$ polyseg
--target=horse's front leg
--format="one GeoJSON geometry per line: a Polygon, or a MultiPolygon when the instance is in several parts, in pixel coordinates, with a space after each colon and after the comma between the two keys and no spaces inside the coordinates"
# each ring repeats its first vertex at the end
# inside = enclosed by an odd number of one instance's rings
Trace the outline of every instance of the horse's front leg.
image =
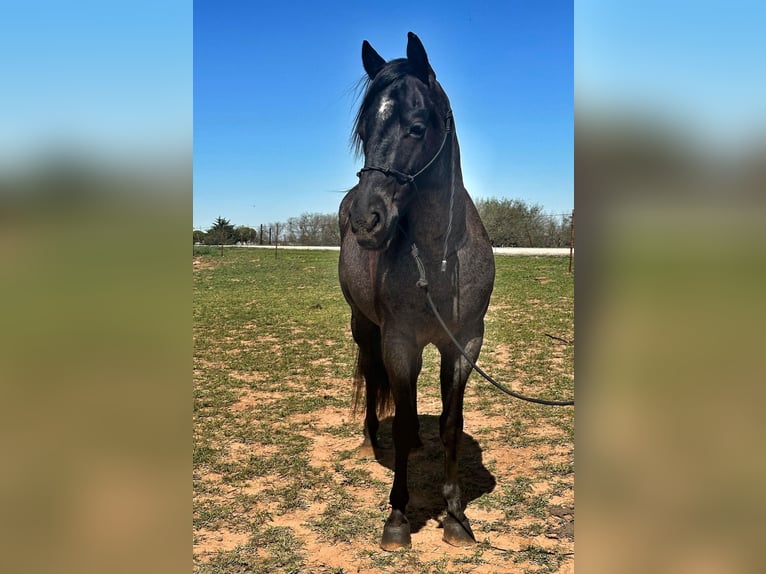
{"type": "Polygon", "coordinates": [[[395,453],[394,481],[390,496],[391,512],[385,524],[380,545],[385,551],[411,547],[411,535],[409,522],[406,516],[406,508],[409,498],[407,481],[408,461],[410,452],[418,443],[418,424],[413,391],[422,364],[420,359],[422,351],[410,337],[394,332],[388,332],[383,334],[383,357],[391,386],[396,409],[392,428],[395,453]]]}
{"type": "MultiPolygon", "coordinates": [[[[443,492],[447,505],[447,513],[443,522],[443,541],[455,546],[469,546],[476,542],[468,519],[464,513],[458,476],[458,461],[459,445],[463,429],[463,402],[466,383],[472,368],[451,342],[441,347],[441,358],[440,379],[443,410],[440,419],[440,437],[445,449],[445,480],[443,492]]],[[[467,338],[464,347],[474,362],[478,357],[482,342],[482,335],[467,338]]]]}

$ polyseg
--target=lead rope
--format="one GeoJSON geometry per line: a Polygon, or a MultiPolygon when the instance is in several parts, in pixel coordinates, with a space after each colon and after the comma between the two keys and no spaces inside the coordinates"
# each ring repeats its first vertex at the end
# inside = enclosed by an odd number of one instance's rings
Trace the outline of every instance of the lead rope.
{"type": "MultiPolygon", "coordinates": [[[[490,383],[501,391],[512,397],[538,404],[553,406],[574,406],[574,400],[563,401],[549,400],[526,396],[516,392],[495,381],[492,377],[483,371],[472,359],[456,339],[445,323],[430,295],[428,288],[428,283],[425,270],[425,266],[420,258],[417,246],[413,242],[411,250],[411,254],[415,261],[419,272],[419,278],[415,285],[424,290],[429,305],[441,326],[459,351],[468,362],[472,369],[474,370],[490,383]]],[[[442,261],[442,266],[445,266],[445,261],[442,261]]]]}
{"type": "MultiPolygon", "coordinates": [[[[454,174],[452,168],[450,171],[450,194],[449,213],[447,229],[446,229],[444,245],[443,256],[440,269],[442,273],[446,272],[448,244],[449,238],[452,229],[454,198],[454,174]]],[[[451,147],[451,165],[454,165],[454,144],[451,147]]]]}

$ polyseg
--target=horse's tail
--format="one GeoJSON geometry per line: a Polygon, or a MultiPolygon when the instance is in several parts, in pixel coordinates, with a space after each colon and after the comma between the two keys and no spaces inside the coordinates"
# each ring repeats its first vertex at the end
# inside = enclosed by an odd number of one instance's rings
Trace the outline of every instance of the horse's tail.
{"type": "MultiPolygon", "coordinates": [[[[370,378],[371,386],[376,395],[376,411],[379,418],[383,418],[393,413],[394,409],[394,402],[388,378],[386,374],[382,373],[383,376],[370,378]]],[[[356,415],[361,411],[366,409],[366,405],[367,387],[365,375],[359,351],[357,350],[354,373],[354,381],[355,385],[353,403],[353,414],[356,415]]]]}

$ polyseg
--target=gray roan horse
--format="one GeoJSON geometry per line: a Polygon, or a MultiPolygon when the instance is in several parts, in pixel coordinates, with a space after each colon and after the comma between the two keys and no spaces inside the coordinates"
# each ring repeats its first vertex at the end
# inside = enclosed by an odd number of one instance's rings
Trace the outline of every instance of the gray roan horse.
{"type": "Polygon", "coordinates": [[[442,402],[440,437],[445,449],[445,482],[442,490],[447,503],[443,539],[453,545],[467,546],[476,542],[464,512],[458,480],[458,442],[462,434],[464,392],[471,367],[442,329],[427,302],[423,288],[427,278],[428,291],[447,325],[475,361],[483,343],[484,321],[494,283],[494,259],[488,235],[463,184],[459,148],[449,100],[436,78],[422,43],[414,33],[408,33],[407,57],[386,62],[365,40],[362,46],[362,62],[369,79],[356,119],[352,138],[365,160],[357,185],[342,199],[339,214],[342,241],[339,263],[339,277],[342,291],[351,309],[351,329],[358,347],[357,370],[357,401],[364,386],[366,410],[364,448],[377,448],[379,421],[393,400],[395,411],[392,429],[395,453],[395,475],[390,497],[392,509],[383,529],[381,547],[388,550],[411,546],[411,533],[405,510],[408,502],[407,469],[410,450],[421,446],[417,413],[416,386],[425,345],[434,344],[441,354],[440,381],[442,402]]]}

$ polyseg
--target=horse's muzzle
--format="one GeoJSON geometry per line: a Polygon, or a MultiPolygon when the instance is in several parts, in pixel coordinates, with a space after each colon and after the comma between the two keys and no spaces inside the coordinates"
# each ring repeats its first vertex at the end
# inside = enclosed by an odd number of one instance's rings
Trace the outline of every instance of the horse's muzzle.
{"type": "Polygon", "coordinates": [[[396,224],[396,209],[387,207],[381,198],[374,198],[372,202],[354,202],[351,207],[350,216],[351,229],[360,247],[370,250],[381,250],[387,248],[393,235],[396,224]]]}

